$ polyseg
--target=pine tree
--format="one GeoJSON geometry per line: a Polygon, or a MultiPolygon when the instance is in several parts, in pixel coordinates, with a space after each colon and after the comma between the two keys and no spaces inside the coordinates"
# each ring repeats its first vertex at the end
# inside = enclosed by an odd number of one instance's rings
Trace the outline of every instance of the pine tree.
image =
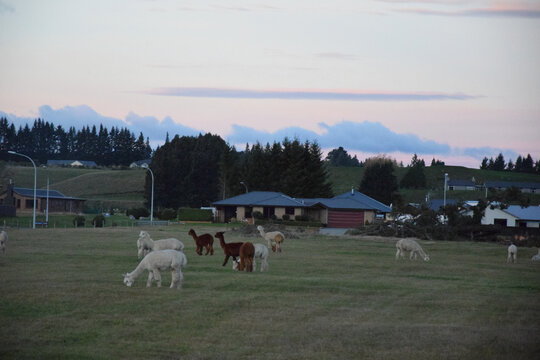
{"type": "Polygon", "coordinates": [[[365,171],[359,187],[359,191],[385,204],[390,204],[392,199],[392,195],[398,188],[396,176],[394,174],[395,161],[392,160],[385,157],[374,157],[376,158],[367,159],[365,163],[365,171]]]}

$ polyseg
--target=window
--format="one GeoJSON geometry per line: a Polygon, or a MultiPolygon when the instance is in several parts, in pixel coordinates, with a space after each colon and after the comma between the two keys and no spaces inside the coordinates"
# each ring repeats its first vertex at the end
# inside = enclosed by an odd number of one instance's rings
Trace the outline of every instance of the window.
{"type": "Polygon", "coordinates": [[[506,227],[507,225],[507,219],[494,219],[494,225],[499,225],[503,227],[506,227]]]}
{"type": "Polygon", "coordinates": [[[245,218],[250,218],[252,217],[252,213],[253,209],[252,207],[245,207],[245,218]]]}
{"type": "Polygon", "coordinates": [[[33,199],[26,199],[25,202],[25,207],[28,208],[33,208],[33,199]]]}
{"type": "Polygon", "coordinates": [[[285,210],[285,214],[292,215],[294,215],[295,211],[294,213],[294,207],[286,207],[285,210]]]}

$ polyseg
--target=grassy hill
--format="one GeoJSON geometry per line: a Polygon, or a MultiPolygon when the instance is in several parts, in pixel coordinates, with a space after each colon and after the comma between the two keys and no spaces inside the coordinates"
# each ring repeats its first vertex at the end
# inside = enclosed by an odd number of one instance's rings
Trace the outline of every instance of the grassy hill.
{"type": "MultiPolygon", "coordinates": [[[[426,196],[429,192],[431,198],[443,198],[444,174],[448,173],[450,179],[463,180],[475,178],[478,183],[482,183],[486,181],[540,182],[540,176],[533,174],[503,172],[488,170],[474,169],[458,166],[427,166],[425,172],[427,185],[425,189],[411,190],[413,189],[401,189],[400,191],[407,202],[420,202],[424,201],[426,196]]],[[[329,173],[334,194],[339,194],[350,191],[352,185],[357,189],[364,174],[364,168],[352,167],[329,167],[329,173]]],[[[485,196],[484,191],[448,191],[447,198],[462,200],[476,200],[485,196]]],[[[407,168],[397,168],[395,174],[399,183],[407,171],[407,168]]],[[[540,194],[531,194],[531,201],[535,204],[540,204],[540,194]]]]}
{"type": "MultiPolygon", "coordinates": [[[[60,191],[67,196],[76,197],[87,199],[86,207],[92,209],[100,209],[119,208],[123,209],[142,206],[144,201],[143,193],[145,181],[146,171],[141,169],[123,169],[119,170],[105,169],[83,169],[63,167],[39,167],[37,171],[37,189],[46,189],[47,183],[49,177],[49,188],[60,191]]],[[[10,179],[14,181],[14,186],[32,188],[34,179],[34,167],[18,166],[11,166],[7,165],[0,169],[0,176],[3,190],[10,179]]]]}
{"type": "MultiPolygon", "coordinates": [[[[83,169],[63,167],[37,168],[37,184],[39,189],[45,189],[48,176],[50,183],[50,189],[58,190],[68,196],[77,197],[87,199],[86,206],[91,209],[127,208],[143,206],[144,201],[143,192],[147,171],[140,169],[83,169]]],[[[423,202],[429,191],[430,198],[443,198],[444,173],[448,173],[451,179],[469,179],[473,177],[479,182],[490,180],[533,182],[540,182],[540,176],[532,174],[501,172],[468,168],[456,166],[436,166],[425,168],[427,188],[416,190],[402,189],[401,192],[407,202],[423,202]]],[[[351,190],[351,187],[357,188],[363,176],[364,168],[354,167],[329,167],[329,175],[334,194],[340,194],[351,190]]],[[[0,180],[4,188],[11,178],[18,187],[33,187],[33,166],[15,166],[0,164],[0,180]]],[[[485,196],[484,191],[452,191],[447,193],[447,198],[463,200],[475,200],[485,196]]],[[[399,182],[406,172],[408,168],[397,168],[395,173],[399,182]]],[[[533,204],[540,204],[540,194],[535,194],[530,196],[533,204]]]]}

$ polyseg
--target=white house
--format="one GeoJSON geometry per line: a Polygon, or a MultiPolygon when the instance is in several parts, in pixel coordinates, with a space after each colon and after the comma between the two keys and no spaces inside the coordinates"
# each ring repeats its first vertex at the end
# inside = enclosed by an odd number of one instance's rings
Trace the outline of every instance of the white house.
{"type": "Polygon", "coordinates": [[[482,219],[482,225],[491,225],[498,224],[507,227],[515,227],[540,228],[540,206],[531,206],[523,208],[518,205],[510,205],[509,207],[503,210],[498,208],[492,209],[490,207],[486,208],[484,217],[482,219]]]}

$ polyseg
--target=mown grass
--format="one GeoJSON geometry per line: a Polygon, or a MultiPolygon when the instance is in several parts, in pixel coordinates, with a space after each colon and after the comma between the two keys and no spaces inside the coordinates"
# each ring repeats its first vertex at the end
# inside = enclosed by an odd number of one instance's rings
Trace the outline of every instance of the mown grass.
{"type": "MultiPolygon", "coordinates": [[[[330,237],[304,233],[297,239],[286,239],[283,253],[269,255],[270,272],[233,273],[230,263],[221,267],[224,257],[217,241],[214,256],[196,256],[193,239],[187,236],[188,225],[148,229],[154,239],[173,236],[183,241],[188,259],[183,290],[169,290],[170,274],[163,274],[164,288],[145,288],[146,274],[137,280],[132,289],[123,286],[121,273],[133,270],[137,264],[135,241],[140,228],[9,230],[8,252],[0,257],[0,359],[48,358],[61,359],[161,358],[168,359],[416,359],[537,358],[540,352],[537,336],[540,330],[540,265],[529,260],[537,249],[519,248],[519,264],[506,264],[506,248],[496,244],[458,242],[432,242],[422,244],[433,260],[429,262],[394,261],[394,240],[362,237],[330,237]]],[[[256,235],[245,237],[227,231],[226,241],[261,241],[256,235]]],[[[227,228],[215,225],[196,228],[197,233],[213,232],[227,228]]]]}

